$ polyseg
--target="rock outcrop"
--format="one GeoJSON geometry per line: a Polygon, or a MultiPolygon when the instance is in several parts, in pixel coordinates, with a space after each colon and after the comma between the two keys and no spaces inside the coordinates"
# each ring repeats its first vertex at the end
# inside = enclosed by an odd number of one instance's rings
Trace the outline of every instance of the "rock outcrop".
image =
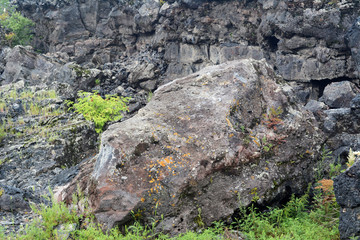
{"type": "Polygon", "coordinates": [[[336,199],[341,208],[340,213],[340,219],[339,228],[341,235],[341,239],[349,239],[352,237],[356,237],[360,236],[360,161],[357,161],[356,163],[344,172],[334,179],[334,188],[336,196],[336,199]]]}
{"type": "MultiPolygon", "coordinates": [[[[58,185],[63,185],[72,180],[78,171],[77,164],[96,153],[98,138],[93,125],[81,117],[65,111],[64,100],[75,96],[76,92],[79,88],[79,80],[83,78],[78,78],[74,70],[64,63],[45,56],[38,55],[30,49],[18,46],[12,49],[6,48],[2,49],[1,55],[5,58],[1,58],[0,97],[0,224],[5,226],[7,232],[12,229],[16,230],[31,217],[29,202],[38,203],[44,200],[42,196],[48,194],[49,187],[53,188],[58,185]]],[[[85,87],[89,88],[88,83],[85,87]]]]}
{"type": "MultiPolygon", "coordinates": [[[[293,90],[278,77],[264,61],[242,60],[206,68],[185,78],[177,79],[159,88],[147,106],[141,109],[137,115],[121,123],[111,125],[107,131],[103,133],[101,148],[89,181],[86,186],[97,220],[107,227],[125,224],[132,220],[131,212],[141,212],[142,218],[149,221],[154,210],[166,217],[160,225],[164,231],[174,233],[196,228],[198,215],[207,226],[217,220],[230,218],[239,206],[239,201],[246,206],[252,201],[263,204],[281,200],[293,193],[301,193],[312,179],[313,167],[324,138],[312,114],[296,103],[293,90]]],[[[73,185],[59,195],[68,197],[79,181],[74,181],[73,185]]]]}
{"type": "MultiPolygon", "coordinates": [[[[35,44],[42,51],[61,52],[80,64],[90,64],[101,66],[108,62],[120,61],[124,57],[128,57],[140,51],[147,51],[150,60],[155,53],[159,54],[166,69],[166,78],[173,79],[180,76],[185,76],[206,66],[237,59],[248,58],[260,59],[265,57],[274,65],[279,73],[287,80],[305,82],[320,80],[346,78],[355,78],[354,66],[349,49],[343,39],[355,20],[360,6],[357,1],[314,1],[310,0],[292,1],[267,0],[257,1],[167,1],[163,4],[156,0],[140,0],[104,1],[96,0],[74,1],[27,0],[18,2],[20,9],[37,22],[35,44]]],[[[355,49],[357,40],[349,40],[349,47],[355,49]]]]}

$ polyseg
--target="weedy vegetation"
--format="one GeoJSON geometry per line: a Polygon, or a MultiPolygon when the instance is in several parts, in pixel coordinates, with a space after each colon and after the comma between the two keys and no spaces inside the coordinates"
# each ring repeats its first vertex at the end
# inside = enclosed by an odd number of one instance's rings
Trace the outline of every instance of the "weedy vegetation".
{"type": "Polygon", "coordinates": [[[0,92],[0,111],[6,115],[11,111],[13,111],[13,108],[15,101],[18,106],[19,116],[13,118],[9,117],[0,120],[0,143],[4,138],[13,139],[17,139],[25,137],[27,138],[32,137],[47,137],[52,136],[53,139],[56,133],[51,128],[51,126],[44,124],[48,119],[56,117],[65,113],[65,111],[56,104],[57,95],[54,90],[44,90],[35,92],[30,89],[26,89],[16,90],[12,90],[0,92]]]}
{"type": "Polygon", "coordinates": [[[318,182],[314,199],[310,201],[308,192],[299,198],[292,196],[290,201],[282,208],[274,208],[264,213],[260,212],[252,205],[248,207],[239,206],[241,218],[237,219],[230,225],[226,225],[221,222],[214,222],[212,227],[206,228],[202,225],[198,232],[190,231],[174,237],[161,233],[155,231],[155,223],[150,226],[144,226],[137,222],[130,226],[126,227],[123,232],[115,228],[106,233],[103,232],[100,225],[94,223],[94,218],[86,205],[81,208],[78,206],[87,202],[81,194],[74,195],[72,207],[68,207],[63,203],[56,202],[51,193],[52,206],[43,205],[37,206],[32,206],[33,211],[40,216],[15,235],[5,235],[0,226],[0,238],[9,240],[18,239],[62,239],[64,233],[57,228],[61,225],[67,226],[72,225],[76,227],[65,235],[71,239],[151,239],[179,239],[183,240],[192,239],[233,239],[234,236],[244,235],[249,239],[300,239],[332,240],[339,239],[338,222],[339,207],[336,203],[333,193],[332,182],[323,180],[318,182]],[[85,209],[81,213],[78,209],[85,209]]]}

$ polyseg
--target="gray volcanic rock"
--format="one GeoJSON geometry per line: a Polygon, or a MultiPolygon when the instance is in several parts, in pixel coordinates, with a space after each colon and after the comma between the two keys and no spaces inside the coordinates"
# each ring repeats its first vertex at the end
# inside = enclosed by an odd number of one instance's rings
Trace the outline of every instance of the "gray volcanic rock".
{"type": "Polygon", "coordinates": [[[155,51],[162,55],[162,59],[167,67],[166,78],[172,79],[192,73],[210,65],[222,63],[226,61],[251,57],[257,59],[266,58],[286,80],[305,82],[316,80],[344,78],[355,78],[354,70],[356,59],[357,33],[355,20],[360,6],[358,1],[337,1],[330,5],[325,1],[304,0],[300,1],[276,1],[272,0],[246,1],[236,1],[178,0],[167,1],[161,6],[157,0],[141,0],[103,1],[97,0],[69,1],[28,0],[18,1],[19,9],[36,22],[36,34],[34,42],[38,50],[66,53],[71,60],[81,64],[92,63],[99,66],[109,62],[119,61],[123,56],[130,56],[145,49],[150,52],[155,51]],[[355,62],[351,58],[349,48],[352,49],[355,62]],[[344,38],[347,34],[349,44],[345,45],[344,38]],[[347,33],[352,26],[351,33],[347,33]]]}
{"type": "MultiPolygon", "coordinates": [[[[239,200],[246,206],[253,200],[261,204],[271,203],[275,199],[281,199],[292,193],[301,193],[312,178],[313,168],[323,137],[312,114],[296,104],[291,87],[282,83],[277,84],[278,78],[264,61],[242,60],[206,68],[185,78],[177,79],[159,88],[147,106],[141,109],[137,115],[121,123],[111,125],[107,131],[103,133],[101,149],[96,161],[90,180],[81,183],[87,190],[97,220],[108,227],[125,224],[131,220],[131,212],[140,211],[145,222],[152,217],[152,209],[156,208],[157,213],[166,216],[160,227],[165,231],[173,234],[197,227],[195,219],[200,213],[203,222],[208,226],[214,221],[231,217],[238,207],[239,200]]],[[[80,179],[76,179],[68,188],[57,193],[63,199],[68,199],[80,179]]]]}
{"type": "Polygon", "coordinates": [[[350,103],[359,91],[354,84],[348,81],[343,81],[341,82],[335,82],[330,84],[325,87],[323,95],[323,96],[318,100],[323,102],[331,108],[333,108],[350,107],[350,103]]]}
{"type": "MultiPolygon", "coordinates": [[[[146,104],[146,93],[153,90],[158,86],[160,73],[164,71],[164,67],[156,54],[150,59],[142,53],[138,53],[133,59],[126,59],[121,63],[117,62],[107,64],[101,69],[87,67],[83,67],[73,62],[67,62],[68,59],[57,53],[53,54],[38,54],[33,51],[31,47],[16,46],[12,49],[8,48],[1,49],[3,70],[0,75],[0,84],[9,86],[18,85],[22,87],[29,87],[35,89],[54,89],[62,100],[76,98],[78,90],[86,91],[97,90],[103,95],[108,94],[117,94],[129,97],[140,107],[146,104]],[[115,89],[120,86],[125,90],[119,93],[115,89]],[[144,89],[146,92],[140,92],[144,89]]],[[[14,105],[13,110],[14,114],[21,110],[14,105]]]]}
{"type": "Polygon", "coordinates": [[[70,68],[71,64],[66,65],[65,62],[58,59],[53,59],[47,56],[37,54],[29,47],[16,46],[12,49],[6,49],[2,50],[5,62],[4,70],[0,76],[0,81],[1,85],[14,85],[19,84],[24,86],[22,87],[34,87],[38,89],[52,88],[62,95],[62,97],[67,98],[74,97],[77,91],[81,89],[78,85],[82,85],[84,86],[83,90],[89,89],[86,82],[81,82],[79,78],[77,79],[75,71],[70,68]]]}
{"type": "Polygon", "coordinates": [[[25,199],[30,197],[30,199],[33,198],[32,194],[28,192],[28,193],[25,192],[20,189],[13,187],[8,186],[0,185],[1,194],[0,195],[0,210],[3,211],[18,211],[25,210],[29,211],[30,207],[28,202],[24,200],[25,197],[25,199]]]}
{"type": "Polygon", "coordinates": [[[356,163],[344,172],[334,179],[334,188],[336,196],[336,199],[341,208],[340,215],[340,221],[339,225],[340,235],[341,239],[348,239],[351,237],[360,237],[360,223],[359,219],[360,215],[360,161],[356,161],[356,163]]]}
{"type": "Polygon", "coordinates": [[[351,49],[351,53],[354,60],[356,64],[356,67],[359,74],[360,70],[360,48],[359,50],[360,42],[360,17],[354,21],[354,22],[352,26],[347,33],[345,37],[346,42],[348,47],[351,49]]]}

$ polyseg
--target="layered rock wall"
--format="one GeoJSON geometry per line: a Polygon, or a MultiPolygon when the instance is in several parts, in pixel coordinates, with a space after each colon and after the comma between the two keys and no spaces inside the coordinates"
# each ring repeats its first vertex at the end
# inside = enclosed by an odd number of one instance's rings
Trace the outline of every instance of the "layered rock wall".
{"type": "Polygon", "coordinates": [[[209,65],[222,63],[231,60],[250,57],[256,59],[267,58],[286,80],[305,82],[329,79],[354,78],[354,65],[350,55],[350,50],[344,41],[344,36],[357,17],[360,4],[356,1],[314,1],[310,0],[290,1],[267,0],[263,1],[166,1],[162,6],[158,0],[134,1],[100,1],[96,0],[68,1],[27,0],[18,2],[21,8],[26,11],[28,16],[37,22],[35,45],[41,50],[53,52],[59,51],[66,52],[69,58],[80,63],[91,62],[96,65],[100,66],[108,62],[113,62],[143,50],[161,55],[162,61],[166,66],[166,78],[173,78],[186,75],[209,65]]]}

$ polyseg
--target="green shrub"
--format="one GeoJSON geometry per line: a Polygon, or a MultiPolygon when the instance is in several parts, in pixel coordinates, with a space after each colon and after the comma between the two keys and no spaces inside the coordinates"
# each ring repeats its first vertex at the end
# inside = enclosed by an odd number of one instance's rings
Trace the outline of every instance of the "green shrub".
{"type": "Polygon", "coordinates": [[[75,209],[70,210],[63,202],[58,203],[54,198],[52,191],[50,191],[51,199],[51,207],[44,204],[38,205],[40,206],[31,205],[33,212],[42,217],[35,218],[32,222],[19,232],[15,238],[10,237],[7,239],[18,239],[25,240],[36,239],[38,240],[55,239],[56,232],[55,228],[60,224],[71,224],[73,223],[78,224],[80,218],[77,213],[75,209]]]}
{"type": "Polygon", "coordinates": [[[128,106],[126,105],[131,98],[125,97],[121,97],[113,95],[106,95],[105,100],[100,96],[97,91],[92,92],[94,93],[79,91],[78,94],[79,97],[75,103],[71,101],[67,101],[67,105],[72,109],[73,108],[77,112],[83,114],[86,120],[89,120],[95,122],[95,128],[97,133],[101,133],[105,124],[109,121],[118,121],[122,119],[122,115],[121,112],[128,111],[128,106]]]}
{"type": "Polygon", "coordinates": [[[29,44],[32,38],[32,27],[34,26],[34,22],[27,18],[21,15],[21,13],[15,10],[15,6],[10,3],[9,4],[9,0],[0,0],[0,26],[5,29],[5,36],[4,37],[8,45],[12,46],[17,45],[24,45],[29,44]]]}

